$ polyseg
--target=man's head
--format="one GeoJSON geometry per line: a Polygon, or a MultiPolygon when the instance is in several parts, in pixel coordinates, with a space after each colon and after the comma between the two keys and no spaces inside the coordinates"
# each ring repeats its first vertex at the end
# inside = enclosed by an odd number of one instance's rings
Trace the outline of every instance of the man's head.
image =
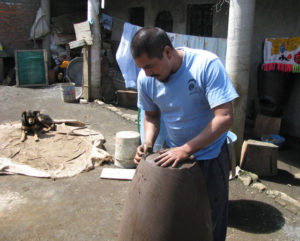
{"type": "Polygon", "coordinates": [[[149,58],[153,58],[155,57],[161,59],[162,59],[165,46],[168,46],[173,49],[172,43],[171,42],[166,32],[159,28],[155,27],[144,27],[137,31],[133,38],[131,42],[131,53],[134,59],[141,57],[142,54],[146,53],[149,58]]]}
{"type": "Polygon", "coordinates": [[[173,53],[174,49],[168,36],[162,29],[154,27],[145,27],[136,32],[131,42],[131,53],[138,67],[143,68],[147,76],[151,76],[163,82],[167,81],[169,76],[172,72],[173,66],[173,53]]]}

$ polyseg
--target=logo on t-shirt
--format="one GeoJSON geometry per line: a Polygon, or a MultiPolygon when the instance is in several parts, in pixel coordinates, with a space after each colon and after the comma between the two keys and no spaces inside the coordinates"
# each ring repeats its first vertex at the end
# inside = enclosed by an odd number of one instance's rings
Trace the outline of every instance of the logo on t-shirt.
{"type": "Polygon", "coordinates": [[[198,92],[198,88],[199,88],[197,83],[195,79],[190,79],[188,82],[188,87],[189,93],[190,95],[194,94],[198,92]]]}

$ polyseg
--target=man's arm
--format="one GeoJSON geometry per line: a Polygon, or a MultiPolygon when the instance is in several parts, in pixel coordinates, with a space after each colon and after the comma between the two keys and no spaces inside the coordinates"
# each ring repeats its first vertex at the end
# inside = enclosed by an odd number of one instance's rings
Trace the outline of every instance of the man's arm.
{"type": "Polygon", "coordinates": [[[157,137],[159,133],[160,127],[160,111],[145,111],[144,125],[145,133],[145,142],[146,146],[152,148],[157,137]]]}
{"type": "Polygon", "coordinates": [[[217,139],[221,135],[230,128],[233,122],[233,115],[232,104],[233,103],[229,102],[218,106],[212,109],[214,113],[214,117],[204,129],[199,134],[189,141],[183,145],[178,147],[173,148],[166,152],[160,155],[157,159],[157,164],[163,166],[167,166],[172,165],[174,167],[181,161],[186,159],[194,153],[207,146],[217,139]]]}
{"type": "Polygon", "coordinates": [[[134,164],[138,164],[143,154],[145,154],[147,151],[152,149],[155,141],[159,133],[160,127],[160,111],[145,111],[144,125],[145,133],[145,144],[142,145],[137,148],[136,154],[134,160],[134,164]]]}

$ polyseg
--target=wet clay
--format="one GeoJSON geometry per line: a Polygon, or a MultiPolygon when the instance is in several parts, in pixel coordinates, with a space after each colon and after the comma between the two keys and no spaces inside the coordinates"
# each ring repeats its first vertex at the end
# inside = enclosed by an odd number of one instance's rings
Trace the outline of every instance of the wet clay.
{"type": "Polygon", "coordinates": [[[164,168],[156,165],[153,160],[160,154],[155,153],[143,158],[137,168],[137,170],[130,186],[122,217],[119,236],[119,241],[206,241],[213,240],[212,235],[212,228],[209,203],[204,178],[200,168],[197,163],[190,159],[175,168],[168,167],[164,168]]]}

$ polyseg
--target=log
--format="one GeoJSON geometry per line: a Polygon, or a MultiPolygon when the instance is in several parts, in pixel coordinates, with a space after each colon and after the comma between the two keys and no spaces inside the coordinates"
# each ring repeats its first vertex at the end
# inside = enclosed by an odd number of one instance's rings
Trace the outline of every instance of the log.
{"type": "Polygon", "coordinates": [[[242,147],[240,163],[241,163],[241,168],[248,171],[256,173],[259,176],[272,176],[277,174],[277,168],[278,150],[278,146],[274,145],[275,144],[254,140],[250,139],[245,141],[244,142],[242,147]]]}

